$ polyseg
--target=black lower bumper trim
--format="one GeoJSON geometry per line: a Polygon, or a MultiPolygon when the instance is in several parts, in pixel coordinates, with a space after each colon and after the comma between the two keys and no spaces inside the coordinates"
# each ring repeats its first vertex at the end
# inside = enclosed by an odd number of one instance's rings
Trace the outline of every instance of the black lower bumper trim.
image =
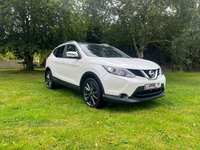
{"type": "Polygon", "coordinates": [[[137,98],[129,97],[128,99],[124,100],[118,97],[119,96],[108,95],[104,94],[103,96],[103,100],[108,102],[115,103],[131,103],[142,102],[155,99],[161,97],[165,96],[165,92],[164,91],[158,95],[149,97],[141,98],[137,98]]]}

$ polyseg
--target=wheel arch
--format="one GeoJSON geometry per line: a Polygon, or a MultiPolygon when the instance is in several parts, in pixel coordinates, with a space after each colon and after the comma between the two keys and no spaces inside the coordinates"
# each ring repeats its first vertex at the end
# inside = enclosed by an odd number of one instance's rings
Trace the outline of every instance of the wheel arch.
{"type": "Polygon", "coordinates": [[[45,81],[46,79],[46,74],[48,71],[52,71],[51,70],[48,66],[45,70],[45,81]]]}
{"type": "Polygon", "coordinates": [[[87,72],[83,74],[81,78],[79,86],[80,88],[80,92],[82,95],[83,91],[83,85],[85,80],[89,78],[94,78],[92,79],[96,80],[99,85],[103,95],[104,94],[105,94],[103,86],[100,79],[99,78],[95,73],[91,72],[87,72]]]}

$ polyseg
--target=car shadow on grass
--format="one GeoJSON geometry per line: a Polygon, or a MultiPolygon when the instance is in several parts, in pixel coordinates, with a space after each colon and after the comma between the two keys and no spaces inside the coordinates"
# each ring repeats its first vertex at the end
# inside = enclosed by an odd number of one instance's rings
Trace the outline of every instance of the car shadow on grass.
{"type": "Polygon", "coordinates": [[[144,110],[148,110],[159,107],[163,107],[165,104],[164,99],[157,99],[149,101],[148,101],[136,103],[125,104],[121,103],[117,103],[107,104],[109,105],[103,108],[103,109],[111,111],[115,111],[128,112],[137,111],[144,110]]]}

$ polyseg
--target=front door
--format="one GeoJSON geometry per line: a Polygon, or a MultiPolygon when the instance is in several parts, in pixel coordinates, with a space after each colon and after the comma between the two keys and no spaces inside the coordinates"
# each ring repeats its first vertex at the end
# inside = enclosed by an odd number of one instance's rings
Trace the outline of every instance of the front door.
{"type": "Polygon", "coordinates": [[[64,52],[64,58],[62,58],[61,63],[62,61],[61,70],[61,77],[63,81],[64,79],[64,81],[78,86],[79,85],[78,81],[79,83],[80,73],[80,67],[82,60],[83,59],[73,58],[67,58],[66,53],[66,52],[71,51],[73,51],[79,53],[79,52],[75,45],[73,44],[70,44],[66,45],[64,52]]]}

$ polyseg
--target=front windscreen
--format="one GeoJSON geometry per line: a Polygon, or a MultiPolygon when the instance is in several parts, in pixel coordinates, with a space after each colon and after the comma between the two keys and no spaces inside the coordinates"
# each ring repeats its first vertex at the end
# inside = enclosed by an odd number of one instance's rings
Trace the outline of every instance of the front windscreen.
{"type": "Polygon", "coordinates": [[[100,44],[84,43],[79,43],[79,45],[84,52],[87,56],[96,57],[118,57],[129,58],[129,56],[124,53],[116,48],[106,44],[100,44]]]}

